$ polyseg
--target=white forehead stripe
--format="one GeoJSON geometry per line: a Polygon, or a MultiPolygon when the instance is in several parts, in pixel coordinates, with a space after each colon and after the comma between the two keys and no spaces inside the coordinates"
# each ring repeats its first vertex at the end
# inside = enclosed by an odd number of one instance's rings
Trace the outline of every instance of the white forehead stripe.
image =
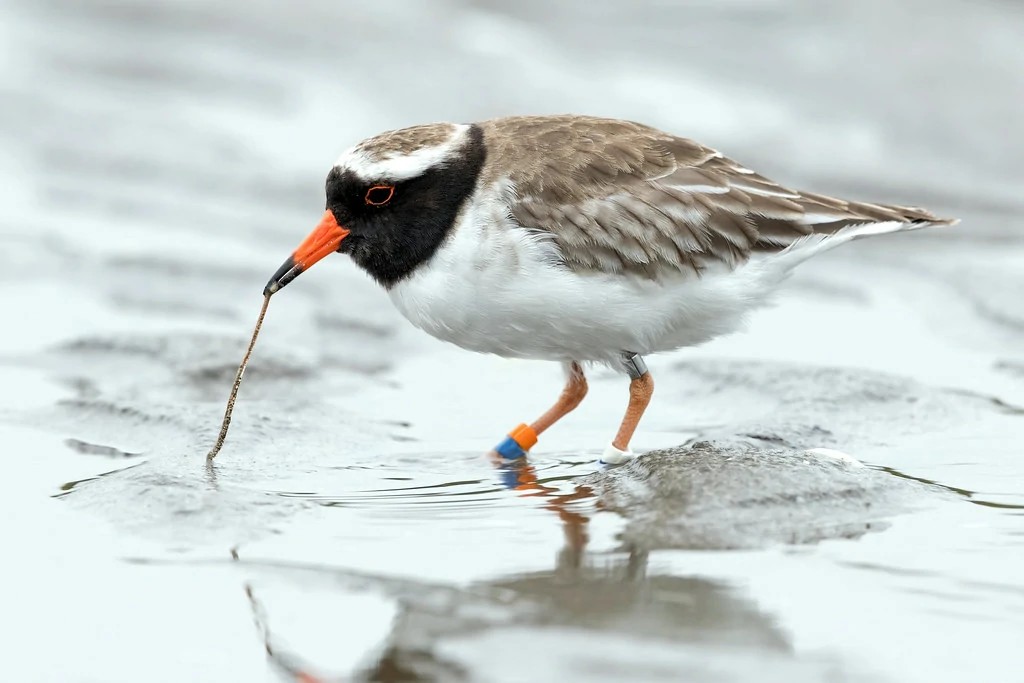
{"type": "Polygon", "coordinates": [[[347,169],[367,180],[385,179],[403,180],[419,176],[428,169],[445,161],[463,142],[471,126],[463,124],[453,125],[453,131],[448,140],[439,145],[424,147],[408,154],[395,153],[383,159],[372,159],[357,145],[344,152],[335,163],[336,167],[347,169]]]}

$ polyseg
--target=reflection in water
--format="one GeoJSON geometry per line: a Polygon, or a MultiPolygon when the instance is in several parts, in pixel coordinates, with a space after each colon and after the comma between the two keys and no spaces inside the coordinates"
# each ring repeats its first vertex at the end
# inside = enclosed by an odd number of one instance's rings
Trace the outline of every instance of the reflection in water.
{"type": "Polygon", "coordinates": [[[218,481],[218,470],[215,461],[211,459],[207,459],[204,466],[205,479],[208,490],[215,491],[219,490],[218,481]]]}
{"type": "MultiPolygon", "coordinates": [[[[319,677],[308,673],[300,659],[285,650],[281,650],[274,646],[265,611],[262,605],[258,600],[251,585],[246,584],[245,589],[251,608],[254,622],[264,646],[269,661],[274,665],[276,669],[288,679],[302,683],[317,683],[333,680],[319,677]]],[[[232,558],[238,560],[237,550],[232,550],[232,558]]]]}
{"type": "Polygon", "coordinates": [[[592,489],[578,484],[571,493],[564,493],[556,487],[549,485],[547,481],[571,479],[572,475],[559,476],[543,482],[538,476],[535,466],[526,458],[510,461],[492,452],[489,457],[499,472],[502,483],[511,490],[521,492],[523,497],[544,499],[544,508],[557,514],[562,522],[566,543],[561,556],[572,565],[578,567],[584,549],[588,542],[587,527],[590,517],[569,507],[573,503],[578,501],[593,500],[595,509],[600,510],[601,506],[592,489]]]}
{"type": "MultiPolygon", "coordinates": [[[[438,654],[435,646],[454,639],[480,636],[487,631],[521,627],[558,628],[632,638],[654,638],[656,642],[724,646],[788,655],[791,651],[786,637],[771,618],[726,584],[703,579],[662,575],[646,576],[647,553],[631,552],[625,559],[587,558],[577,567],[556,566],[553,570],[498,578],[445,598],[430,584],[406,587],[400,599],[400,611],[381,654],[373,664],[357,676],[357,680],[402,681],[467,680],[464,668],[438,654]],[[481,602],[481,596],[511,596],[481,602]]],[[[272,616],[259,604],[253,584],[246,584],[254,618],[270,661],[288,680],[307,681],[341,680],[335,677],[311,673],[316,667],[276,641],[269,626],[272,616]]],[[[378,582],[361,578],[363,589],[390,593],[389,580],[382,577],[378,582]]],[[[323,568],[316,571],[344,579],[351,578],[346,571],[323,568]]],[[[594,652],[556,652],[567,657],[594,657],[594,652]]],[[[540,653],[551,646],[539,634],[535,646],[540,653]]],[[[535,654],[528,651],[517,653],[526,662],[535,654]]],[[[309,570],[293,567],[301,573],[309,570]]]]}
{"type": "Polygon", "coordinates": [[[566,544],[560,553],[554,570],[520,575],[508,579],[489,582],[488,586],[512,590],[521,596],[544,601],[551,611],[544,622],[591,629],[619,631],[635,636],[673,637],[691,641],[715,640],[724,633],[728,642],[735,644],[755,644],[776,649],[787,649],[787,641],[753,605],[732,596],[733,591],[724,585],[699,579],[670,576],[648,576],[649,552],[628,542],[624,542],[625,558],[619,553],[609,556],[586,552],[590,516],[569,507],[574,503],[592,498],[594,509],[601,510],[602,506],[591,487],[579,485],[567,493],[539,479],[534,466],[524,457],[520,460],[496,462],[504,483],[525,496],[543,498],[545,508],[557,514],[563,525],[566,544]]]}
{"type": "MultiPolygon", "coordinates": [[[[457,665],[439,658],[428,650],[404,650],[390,645],[383,651],[371,668],[360,675],[358,679],[376,683],[387,683],[447,680],[466,680],[464,671],[457,665]]],[[[274,642],[265,608],[256,596],[252,584],[245,584],[245,590],[252,612],[253,620],[267,655],[268,660],[285,679],[299,683],[322,683],[341,682],[348,679],[337,676],[323,676],[311,673],[311,666],[299,656],[274,642]]]]}
{"type": "MultiPolygon", "coordinates": [[[[554,513],[564,529],[565,543],[550,570],[496,577],[463,589],[407,581],[399,591],[393,578],[360,576],[357,584],[360,590],[380,591],[398,597],[400,608],[382,652],[372,666],[360,672],[357,681],[403,681],[470,680],[463,667],[438,655],[436,646],[443,642],[513,627],[558,628],[632,638],[654,638],[657,642],[744,647],[785,656],[791,652],[789,643],[772,618],[724,583],[698,578],[650,574],[648,552],[624,542],[624,552],[605,553],[588,551],[590,515],[578,504],[587,500],[592,509],[601,509],[592,489],[578,485],[568,492],[553,484],[572,477],[560,475],[541,480],[534,465],[525,459],[512,462],[494,461],[502,484],[523,497],[542,501],[543,508],[554,513]]],[[[256,587],[246,584],[255,622],[271,662],[289,681],[337,681],[310,673],[315,667],[277,642],[270,631],[270,616],[256,597],[256,587]]],[[[325,567],[292,566],[293,571],[312,571],[335,578],[352,588],[353,572],[325,567]]],[[[536,638],[537,651],[553,647],[547,638],[536,638]]],[[[555,655],[594,657],[594,652],[559,652],[555,655]]],[[[240,560],[247,565],[269,565],[261,561],[240,560]]],[[[531,652],[520,652],[520,656],[529,660],[531,652]]],[[[275,563],[275,570],[287,568],[275,563]]]]}

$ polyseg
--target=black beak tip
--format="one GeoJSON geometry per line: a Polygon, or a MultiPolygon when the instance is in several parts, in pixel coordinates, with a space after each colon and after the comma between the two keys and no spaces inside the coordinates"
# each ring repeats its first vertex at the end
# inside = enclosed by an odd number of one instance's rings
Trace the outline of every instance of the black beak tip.
{"type": "Polygon", "coordinates": [[[269,296],[285,286],[303,272],[303,268],[301,264],[296,264],[294,259],[291,255],[274,274],[265,287],[263,294],[269,296]]]}

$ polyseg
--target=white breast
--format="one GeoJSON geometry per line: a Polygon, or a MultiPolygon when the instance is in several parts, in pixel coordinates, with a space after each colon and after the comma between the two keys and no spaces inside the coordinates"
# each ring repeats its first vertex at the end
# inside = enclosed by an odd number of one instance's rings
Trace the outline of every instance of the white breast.
{"type": "Polygon", "coordinates": [[[624,351],[646,354],[697,344],[739,328],[747,311],[761,304],[784,276],[782,269],[768,266],[766,260],[739,268],[663,284],[624,275],[573,272],[560,265],[557,247],[547,238],[512,224],[502,191],[494,188],[475,194],[454,229],[430,261],[389,290],[393,303],[406,318],[429,334],[467,349],[501,356],[552,360],[613,361],[624,351]]]}

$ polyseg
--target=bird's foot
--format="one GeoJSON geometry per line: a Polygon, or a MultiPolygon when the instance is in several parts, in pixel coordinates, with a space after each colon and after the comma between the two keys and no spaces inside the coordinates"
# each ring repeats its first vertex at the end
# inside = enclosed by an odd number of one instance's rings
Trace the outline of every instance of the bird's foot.
{"type": "Polygon", "coordinates": [[[629,450],[622,450],[610,443],[605,449],[600,459],[601,463],[606,464],[617,465],[625,463],[634,458],[635,454],[629,450]]]}
{"type": "Polygon", "coordinates": [[[504,460],[514,460],[525,457],[529,451],[537,442],[538,438],[536,433],[529,425],[521,424],[509,433],[507,437],[494,448],[494,452],[501,456],[504,460]]]}

